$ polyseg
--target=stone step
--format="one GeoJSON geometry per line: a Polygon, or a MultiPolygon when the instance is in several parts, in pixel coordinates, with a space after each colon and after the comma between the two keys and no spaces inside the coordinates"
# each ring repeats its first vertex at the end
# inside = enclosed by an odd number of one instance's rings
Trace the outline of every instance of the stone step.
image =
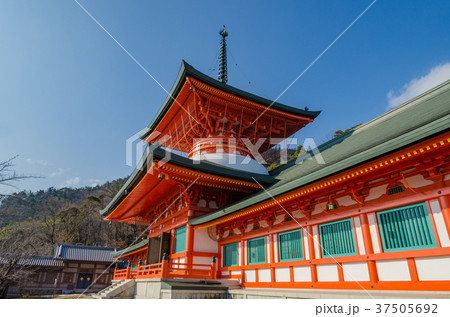
{"type": "Polygon", "coordinates": [[[221,284],[227,287],[228,287],[229,290],[240,289],[241,289],[240,282],[239,280],[235,279],[221,279],[219,280],[218,280],[221,284]]]}
{"type": "Polygon", "coordinates": [[[127,280],[121,280],[117,281],[113,281],[113,282],[111,285],[95,294],[94,293],[92,297],[97,298],[108,298],[109,293],[110,293],[120,288],[127,280]]]}

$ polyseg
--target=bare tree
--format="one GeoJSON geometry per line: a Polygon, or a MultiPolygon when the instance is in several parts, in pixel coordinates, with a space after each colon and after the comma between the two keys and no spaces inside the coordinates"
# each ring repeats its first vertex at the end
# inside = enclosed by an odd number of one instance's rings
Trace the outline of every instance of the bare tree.
{"type": "MultiPolygon", "coordinates": [[[[0,185],[12,187],[15,187],[14,183],[20,180],[26,179],[29,178],[37,178],[34,176],[30,176],[18,174],[18,173],[12,170],[13,165],[14,167],[13,161],[18,157],[16,156],[15,156],[5,161],[1,162],[0,163],[0,185]]],[[[5,194],[0,191],[0,201],[4,198],[10,195],[6,194],[5,194]]]]}
{"type": "MultiPolygon", "coordinates": [[[[11,285],[17,284],[22,280],[27,278],[34,272],[29,262],[30,258],[30,252],[37,244],[32,241],[35,237],[31,230],[24,230],[23,226],[26,226],[26,223],[20,223],[19,225],[2,228],[0,232],[0,298],[5,298],[7,294],[8,290],[11,285]]],[[[16,156],[0,163],[0,185],[15,187],[13,183],[17,181],[32,177],[18,174],[12,170],[14,159],[18,157],[16,156]]],[[[0,191],[0,200],[8,196],[0,191]]]]}
{"type": "Polygon", "coordinates": [[[33,253],[39,249],[39,245],[36,240],[36,236],[31,232],[35,231],[25,223],[19,223],[17,224],[3,228],[0,233],[0,298],[6,298],[8,290],[11,286],[16,286],[20,284],[20,282],[30,277],[35,272],[35,268],[33,267],[31,262],[33,253]]]}

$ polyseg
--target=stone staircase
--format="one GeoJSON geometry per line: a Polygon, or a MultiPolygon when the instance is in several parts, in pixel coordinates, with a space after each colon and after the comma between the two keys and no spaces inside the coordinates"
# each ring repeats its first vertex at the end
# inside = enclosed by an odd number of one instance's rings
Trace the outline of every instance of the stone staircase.
{"type": "Polygon", "coordinates": [[[129,279],[114,281],[110,286],[91,296],[98,299],[121,298],[184,298],[182,299],[195,298],[202,299],[213,298],[217,299],[222,298],[231,298],[229,291],[234,290],[240,290],[239,280],[229,279],[212,280],[178,279],[129,279]]]}
{"type": "MultiPolygon", "coordinates": [[[[168,279],[161,282],[160,298],[165,299],[225,299],[229,298],[228,291],[228,285],[218,280],[204,280],[182,279],[168,279]]],[[[229,285],[235,287],[234,283],[230,282],[229,285]]]]}
{"type": "Polygon", "coordinates": [[[97,293],[92,295],[92,297],[100,299],[117,298],[133,298],[134,292],[135,280],[129,279],[127,280],[123,280],[115,281],[108,287],[102,290],[97,293]]]}
{"type": "Polygon", "coordinates": [[[229,291],[230,290],[241,289],[241,288],[239,280],[235,279],[222,279],[218,280],[221,284],[227,287],[229,291]]]}

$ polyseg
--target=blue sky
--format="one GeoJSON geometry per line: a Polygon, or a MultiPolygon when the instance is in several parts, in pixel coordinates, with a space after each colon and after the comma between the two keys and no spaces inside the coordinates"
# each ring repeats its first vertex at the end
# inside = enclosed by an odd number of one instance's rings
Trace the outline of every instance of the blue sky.
{"type": "MultiPolygon", "coordinates": [[[[43,177],[17,183],[17,190],[33,190],[66,186],[78,187],[101,183],[130,175],[133,168],[125,165],[125,141],[148,124],[166,97],[165,93],[73,0],[1,0],[0,9],[0,162],[17,155],[15,170],[20,173],[43,177]]],[[[173,86],[182,58],[202,72],[216,78],[216,71],[209,70],[218,54],[220,40],[218,32],[224,23],[227,27],[229,55],[228,84],[273,100],[368,7],[372,1],[174,1],[143,1],[77,0],[168,90],[173,86]]],[[[299,137],[312,137],[319,143],[329,138],[336,129],[344,129],[369,120],[424,89],[450,77],[450,43],[447,39],[450,26],[450,3],[446,1],[394,1],[378,0],[291,88],[278,100],[287,105],[323,111],[314,123],[301,130],[299,137]]]]}

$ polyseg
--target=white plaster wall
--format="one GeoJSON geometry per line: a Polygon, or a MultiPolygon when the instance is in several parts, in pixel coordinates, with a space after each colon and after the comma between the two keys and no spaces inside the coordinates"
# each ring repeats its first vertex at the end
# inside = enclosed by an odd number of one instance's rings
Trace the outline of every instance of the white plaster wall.
{"type": "Polygon", "coordinates": [[[397,259],[395,260],[390,260],[376,261],[376,266],[378,271],[379,281],[411,281],[408,265],[406,259],[397,259]]]}
{"type": "Polygon", "coordinates": [[[244,265],[247,265],[248,261],[247,256],[248,252],[247,251],[247,239],[244,244],[244,255],[245,259],[244,261],[244,265]]]}
{"type": "Polygon", "coordinates": [[[317,265],[317,269],[318,281],[339,281],[338,271],[337,268],[337,264],[328,264],[324,265],[317,265]]]}
{"type": "Polygon", "coordinates": [[[313,226],[312,228],[313,234],[314,246],[315,254],[315,258],[320,260],[321,256],[319,244],[318,235],[318,226],[313,226]]]}
{"type": "MultiPolygon", "coordinates": [[[[419,174],[414,176],[405,178],[407,182],[412,188],[416,188],[424,186],[433,184],[434,182],[430,180],[427,180],[423,177],[424,176],[419,174]]],[[[402,178],[400,181],[402,183],[407,187],[402,178]]]]}
{"type": "Polygon", "coordinates": [[[369,226],[371,238],[373,246],[373,249],[374,253],[380,253],[380,246],[378,238],[376,225],[375,218],[375,214],[373,213],[367,215],[368,219],[369,226]]]}
{"type": "Polygon", "coordinates": [[[237,242],[237,265],[239,265],[240,267],[241,263],[241,255],[242,257],[241,250],[241,243],[243,242],[239,242],[238,244],[237,242]]]}
{"type": "Polygon", "coordinates": [[[228,276],[229,275],[229,271],[222,271],[221,275],[222,273],[222,276],[228,276]]]}
{"type": "Polygon", "coordinates": [[[294,267],[293,269],[294,277],[294,281],[297,282],[310,282],[311,280],[311,270],[309,266],[301,266],[297,267],[294,267]]]}
{"type": "Polygon", "coordinates": [[[270,271],[270,269],[259,269],[258,272],[258,278],[259,282],[271,282],[270,271]]]}
{"type": "Polygon", "coordinates": [[[285,216],[286,215],[282,214],[277,216],[275,222],[274,220],[274,225],[280,223],[284,220],[285,216]]]}
{"type": "Polygon", "coordinates": [[[288,267],[284,267],[280,268],[276,268],[275,271],[275,278],[276,282],[290,282],[290,272],[288,267]]]}
{"type": "Polygon", "coordinates": [[[218,242],[211,239],[208,234],[207,228],[202,228],[204,229],[199,229],[195,230],[194,235],[194,244],[193,248],[194,252],[206,252],[217,253],[218,251],[218,242]]]}
{"type": "Polygon", "coordinates": [[[275,234],[273,235],[274,243],[274,260],[276,264],[278,261],[278,238],[277,234],[275,234]]]}
{"type": "Polygon", "coordinates": [[[358,203],[355,200],[354,201],[350,195],[347,195],[342,197],[336,198],[337,203],[338,201],[339,206],[348,206],[358,203]]]}
{"type": "Polygon", "coordinates": [[[269,247],[270,243],[270,238],[271,237],[267,236],[265,238],[266,245],[265,243],[266,257],[266,262],[268,263],[272,263],[270,262],[271,254],[271,250],[270,250],[271,248],[269,247]]]}
{"type": "Polygon", "coordinates": [[[434,201],[430,201],[430,205],[433,217],[435,221],[436,227],[438,234],[439,239],[442,247],[446,247],[450,246],[450,243],[449,234],[446,227],[439,202],[436,200],[432,200],[434,201]]]}
{"type": "Polygon", "coordinates": [[[312,210],[311,215],[315,215],[323,212],[323,208],[324,210],[327,204],[327,199],[329,198],[320,197],[320,205],[319,207],[319,203],[315,205],[315,207],[313,211],[312,210]]]}
{"type": "Polygon", "coordinates": [[[303,216],[300,211],[296,210],[295,209],[292,213],[291,211],[292,216],[297,219],[302,218],[300,217],[304,217],[303,216]]]}
{"type": "MultiPolygon", "coordinates": [[[[205,264],[210,265],[212,262],[212,257],[210,258],[204,257],[200,257],[194,256],[193,259],[193,264],[205,264]]],[[[205,270],[209,268],[202,266],[194,266],[193,268],[198,269],[200,269],[205,270]]]]}
{"type": "Polygon", "coordinates": [[[184,258],[176,258],[172,260],[172,264],[169,263],[169,265],[173,266],[171,267],[175,269],[181,268],[185,268],[176,264],[179,263],[184,263],[184,258]]]}
{"type": "Polygon", "coordinates": [[[415,260],[419,281],[431,281],[446,280],[450,280],[450,256],[439,256],[441,257],[420,258],[416,258],[415,260]]]}
{"type": "Polygon", "coordinates": [[[359,263],[343,263],[342,265],[344,276],[344,281],[370,281],[370,278],[367,263],[363,262],[359,263]]]}
{"type": "Polygon", "coordinates": [[[238,235],[242,233],[240,229],[238,228],[234,228],[233,230],[234,234],[238,234],[238,235]]]}
{"type": "Polygon", "coordinates": [[[385,194],[388,184],[384,184],[370,189],[369,194],[366,199],[366,201],[376,199],[385,194]]]}
{"type": "Polygon", "coordinates": [[[308,260],[310,259],[309,254],[308,236],[308,233],[306,228],[305,228],[303,230],[302,228],[303,235],[303,239],[304,253],[304,257],[307,261],[308,260]]]}
{"type": "Polygon", "coordinates": [[[255,270],[245,270],[245,282],[254,282],[256,281],[255,276],[255,270]]]}
{"type": "Polygon", "coordinates": [[[362,255],[366,254],[365,249],[364,243],[361,226],[360,219],[360,218],[361,217],[357,216],[355,217],[354,218],[354,222],[356,234],[356,237],[359,250],[359,253],[362,255]]]}
{"type": "Polygon", "coordinates": [[[210,201],[209,204],[209,208],[215,209],[219,208],[218,207],[215,201],[210,201]]]}

